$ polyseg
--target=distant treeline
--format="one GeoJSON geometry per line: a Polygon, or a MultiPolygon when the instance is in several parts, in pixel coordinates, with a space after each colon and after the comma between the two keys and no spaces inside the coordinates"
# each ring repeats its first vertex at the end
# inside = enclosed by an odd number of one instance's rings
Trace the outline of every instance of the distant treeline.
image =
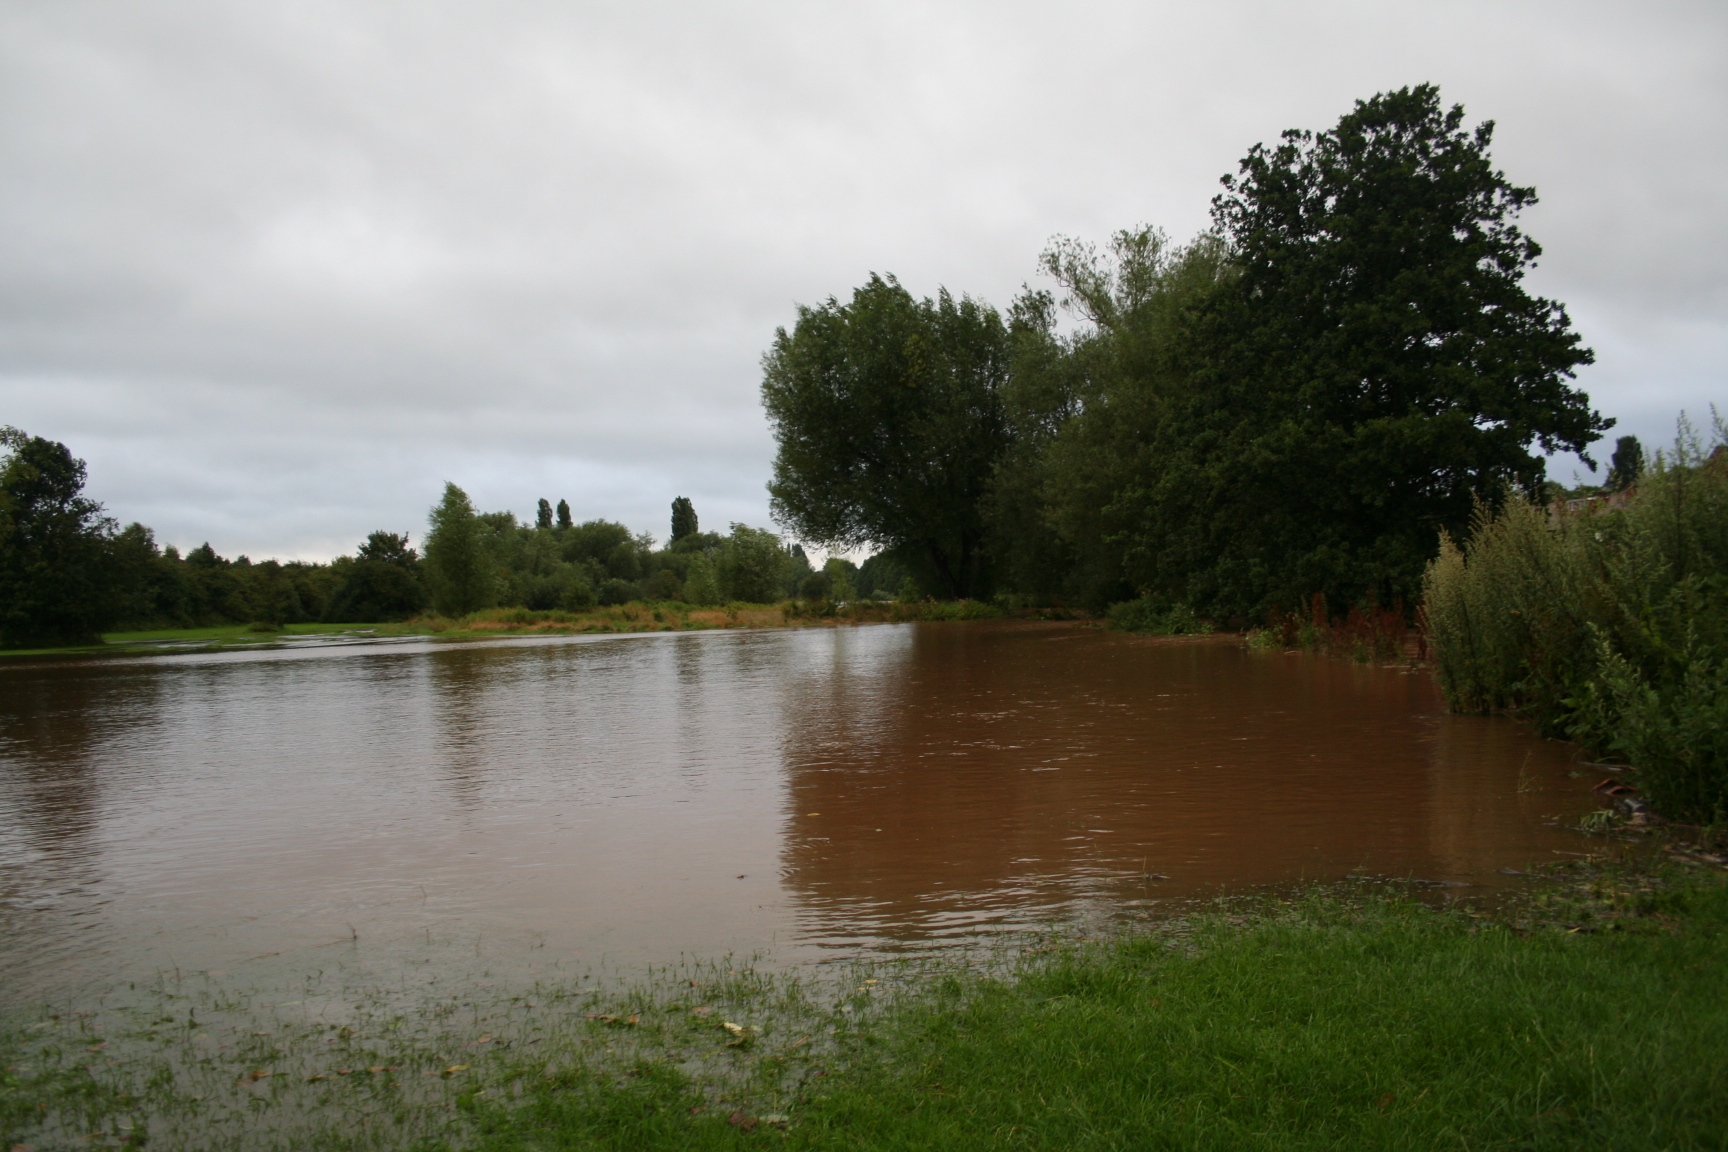
{"type": "MultiPolygon", "coordinates": [[[[1105,252],[1057,239],[1040,261],[1063,295],[1027,288],[1004,314],[971,298],[916,299],[891,277],[873,276],[849,298],[803,309],[767,352],[762,397],[778,446],[769,488],[775,520],[796,539],[836,552],[873,551],[861,570],[833,562],[820,574],[770,532],[734,525],[726,536],[699,532],[686,502],[663,550],[612,522],[574,523],[542,500],[534,524],[476,510],[454,485],[436,507],[419,557],[404,536],[376,532],[354,556],[327,565],[227,562],[204,547],[180,557],[137,526],[119,532],[78,501],[83,469],[62,447],[16,434],[11,470],[52,459],[62,510],[36,523],[30,496],[17,494],[4,556],[6,637],[89,636],[99,623],[389,619],[424,610],[454,615],[496,605],[569,608],[630,598],[763,601],[799,592],[830,596],[928,595],[1090,608],[1134,601],[1133,619],[1263,620],[1309,603],[1414,605],[1443,534],[1465,534],[1478,507],[1500,507],[1513,494],[1551,500],[1543,452],[1586,451],[1611,425],[1569,381],[1591,359],[1560,303],[1527,294],[1521,282],[1542,250],[1514,222],[1537,198],[1491,165],[1491,122],[1472,128],[1426,84],[1362,100],[1328,132],[1288,131],[1276,146],[1254,145],[1213,203],[1214,229],[1181,247],[1150,227],[1120,232],[1105,252]],[[61,581],[43,574],[78,568],[85,575],[61,581]]],[[[1627,437],[1616,454],[1616,485],[1637,474],[1639,447],[1627,437]]]]}
{"type": "Polygon", "coordinates": [[[172,545],[159,546],[151,529],[136,522],[122,529],[83,493],[87,468],[63,444],[6,427],[0,440],[0,644],[10,647],[86,643],[106,631],[178,628],[229,624],[358,623],[399,621],[427,612],[457,616],[492,607],[575,610],[636,600],[680,600],[694,604],[774,601],[796,595],[825,600],[912,593],[905,570],[881,557],[859,566],[837,558],[815,571],[799,545],[787,546],[772,532],[735,523],[726,535],[700,532],[695,507],[683,496],[673,502],[670,543],[662,549],[618,523],[602,520],[572,523],[568,502],[540,500],[535,522],[522,524],[511,512],[476,513],[462,489],[450,484],[431,514],[422,556],[405,533],[376,531],[352,554],[324,563],[224,558],[205,543],[183,554],[172,545]]]}
{"type": "Polygon", "coordinates": [[[1443,532],[1463,533],[1478,504],[1498,505],[1512,491],[1546,499],[1543,452],[1585,451],[1610,425],[1568,381],[1591,359],[1559,303],[1529,295],[1520,282],[1541,251],[1514,223],[1536,192],[1510,183],[1489,158],[1492,123],[1472,128],[1427,85],[1362,100],[1328,132],[1287,132],[1276,146],[1255,145],[1213,203],[1214,229],[1182,247],[1146,226],[1119,233],[1104,253],[1072,240],[1055,240],[1040,261],[1061,294],[1027,288],[1004,314],[972,298],[916,299],[891,277],[873,276],[849,298],[804,308],[768,351],[762,396],[779,444],[770,491],[776,517],[802,541],[886,550],[928,590],[952,597],[1001,597],[1092,608],[1140,598],[1149,618],[1181,605],[1211,618],[1255,620],[1308,603],[1317,592],[1335,605],[1415,600],[1443,532]]]}

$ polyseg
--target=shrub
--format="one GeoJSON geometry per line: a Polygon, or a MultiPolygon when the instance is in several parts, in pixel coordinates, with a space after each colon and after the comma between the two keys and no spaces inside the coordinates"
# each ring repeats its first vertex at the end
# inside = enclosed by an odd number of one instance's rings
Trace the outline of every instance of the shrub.
{"type": "Polygon", "coordinates": [[[721,593],[713,562],[705,552],[692,555],[688,568],[684,591],[684,600],[691,604],[705,607],[718,605],[721,601],[721,593]]]}
{"type": "Polygon", "coordinates": [[[1424,616],[1442,688],[1451,707],[1466,711],[1519,710],[1550,734],[1574,738],[1598,753],[1622,756],[1640,771],[1638,779],[1655,807],[1672,817],[1713,821],[1728,811],[1728,633],[1728,437],[1718,419],[1709,456],[1683,418],[1673,455],[1660,454],[1637,486],[1621,497],[1543,508],[1514,493],[1499,511],[1480,510],[1464,542],[1446,540],[1424,576],[1424,616]]]}
{"type": "Polygon", "coordinates": [[[1123,630],[1168,635],[1204,634],[1213,631],[1213,625],[1199,619],[1191,608],[1184,604],[1166,604],[1148,596],[1111,605],[1107,611],[1107,616],[1116,627],[1123,630]]]}
{"type": "Polygon", "coordinates": [[[634,598],[636,589],[632,582],[614,577],[603,581],[598,594],[598,603],[603,606],[614,606],[626,604],[634,598]]]}
{"type": "Polygon", "coordinates": [[[766,603],[778,600],[788,555],[778,536],[766,530],[750,528],[735,522],[720,551],[716,566],[721,595],[727,600],[754,603],[766,603]]]}

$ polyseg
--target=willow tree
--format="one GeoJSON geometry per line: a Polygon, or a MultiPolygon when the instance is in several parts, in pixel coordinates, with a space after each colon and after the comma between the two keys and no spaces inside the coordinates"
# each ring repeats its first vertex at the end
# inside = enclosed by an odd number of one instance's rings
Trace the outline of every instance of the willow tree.
{"type": "Polygon", "coordinates": [[[985,581],[985,494],[1008,437],[1001,394],[1008,367],[1008,332],[996,311],[969,298],[916,299],[892,277],[873,276],[843,304],[833,297],[818,308],[800,307],[793,331],[779,330],[764,362],[763,402],[779,447],[769,488],[774,518],[802,540],[842,551],[865,546],[892,551],[923,570],[934,586],[953,598],[980,594],[985,581]]]}

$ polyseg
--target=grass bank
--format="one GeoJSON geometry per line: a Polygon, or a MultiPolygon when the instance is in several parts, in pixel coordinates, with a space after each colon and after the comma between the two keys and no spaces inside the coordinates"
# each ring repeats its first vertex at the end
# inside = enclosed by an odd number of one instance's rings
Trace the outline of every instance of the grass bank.
{"type": "Polygon", "coordinates": [[[1722,1148],[1728,1128],[1728,998],[1720,994],[1728,947],[1728,891],[1715,856],[1680,850],[1653,864],[1581,859],[1495,905],[1432,907],[1395,882],[1197,905],[1189,915],[1105,940],[1047,939],[1016,954],[773,975],[719,964],[661,971],[629,987],[539,986],[489,998],[482,990],[408,1006],[320,982],[251,998],[181,978],[126,1006],[12,1020],[5,1032],[0,1117],[7,1142],[45,1148],[106,1146],[245,1147],[546,1149],[737,1148],[883,1149],[1722,1148]]]}

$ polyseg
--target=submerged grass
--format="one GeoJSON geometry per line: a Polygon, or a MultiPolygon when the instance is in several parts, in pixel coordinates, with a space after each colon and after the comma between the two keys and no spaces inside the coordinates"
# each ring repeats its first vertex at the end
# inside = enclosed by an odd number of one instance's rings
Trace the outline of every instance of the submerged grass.
{"type": "Polygon", "coordinates": [[[313,982],[282,1004],[167,985],[133,1005],[16,1022],[5,1031],[0,1119],[7,1143],[46,1148],[95,1146],[369,1148],[1084,1148],[1722,1148],[1728,1139],[1728,998],[1720,994],[1728,943],[1728,888],[1711,864],[1622,864],[1578,861],[1528,896],[1494,908],[1429,907],[1395,884],[1367,884],[1197,906],[1191,915],[1106,939],[1048,938],[1015,954],[773,974],[722,965],[661,971],[629,987],[546,987],[401,1005],[313,982]]]}
{"type": "Polygon", "coordinates": [[[994,619],[1008,614],[994,605],[976,601],[853,602],[787,601],[772,604],[736,603],[701,607],[680,602],[635,602],[577,612],[516,607],[482,610],[460,618],[423,616],[404,622],[370,623],[319,623],[270,626],[240,624],[197,628],[107,633],[101,645],[2,651],[0,658],[78,657],[279,644],[287,642],[350,637],[411,636],[485,637],[489,636],[598,634],[750,628],[825,627],[872,623],[994,619]]]}

